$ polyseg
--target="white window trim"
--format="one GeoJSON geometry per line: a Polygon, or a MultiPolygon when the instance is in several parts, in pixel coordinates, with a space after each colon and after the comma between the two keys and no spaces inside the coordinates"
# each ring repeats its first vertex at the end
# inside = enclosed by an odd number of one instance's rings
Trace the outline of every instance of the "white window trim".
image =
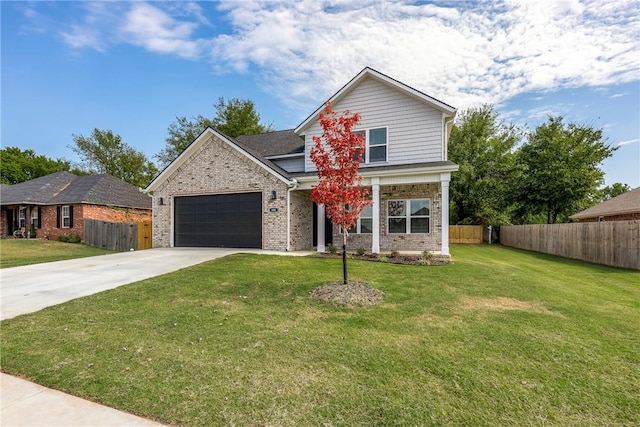
{"type": "Polygon", "coordinates": [[[37,228],[38,216],[38,208],[33,208],[32,207],[30,224],[37,228]]]}
{"type": "MultiPolygon", "coordinates": [[[[362,164],[382,164],[388,162],[389,154],[389,130],[387,126],[381,126],[377,127],[374,127],[354,130],[354,134],[355,133],[365,132],[365,158],[362,164]],[[371,130],[377,130],[380,129],[385,129],[386,135],[386,141],[384,145],[385,149],[385,160],[383,161],[370,162],[370,138],[369,134],[371,130]]],[[[379,147],[384,146],[381,144],[380,145],[376,145],[373,147],[379,147]]]]}
{"type": "Polygon", "coordinates": [[[26,208],[22,209],[20,209],[19,212],[18,222],[19,228],[25,228],[26,226],[26,208]]]}
{"type": "Polygon", "coordinates": [[[70,228],[70,206],[68,205],[63,205],[61,208],[61,228],[70,228]],[[65,219],[67,219],[67,225],[65,225],[65,219]],[[65,207],[66,209],[66,216],[65,213],[65,207]]]}
{"type": "Polygon", "coordinates": [[[363,208],[360,215],[357,220],[356,225],[356,230],[355,232],[353,231],[349,233],[356,234],[364,234],[369,235],[373,234],[373,210],[371,210],[371,216],[362,216],[364,210],[363,208]],[[362,218],[367,219],[371,219],[372,225],[372,231],[368,233],[362,233],[361,228],[361,220],[362,218]]]}
{"type": "Polygon", "coordinates": [[[431,212],[432,206],[432,202],[430,198],[415,198],[413,199],[393,199],[387,200],[387,205],[386,218],[387,234],[397,235],[408,234],[431,234],[432,226],[432,217],[431,212]],[[411,207],[410,205],[412,200],[427,200],[429,203],[429,215],[425,215],[411,216],[411,207]],[[429,218],[429,231],[425,233],[411,233],[411,218],[429,218]],[[389,216],[389,202],[405,202],[405,216],[389,216]],[[395,218],[405,218],[405,233],[395,232],[391,232],[389,225],[389,220],[395,218]]]}

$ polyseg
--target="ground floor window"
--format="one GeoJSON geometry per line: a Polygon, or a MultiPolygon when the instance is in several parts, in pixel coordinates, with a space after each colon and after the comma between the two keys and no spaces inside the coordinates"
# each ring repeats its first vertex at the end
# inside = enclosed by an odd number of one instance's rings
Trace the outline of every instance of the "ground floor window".
{"type": "Polygon", "coordinates": [[[405,234],[426,233],[430,232],[430,199],[408,199],[406,200],[389,200],[387,206],[388,232],[396,234],[405,234]]]}
{"type": "Polygon", "coordinates": [[[31,225],[35,228],[39,227],[38,226],[38,210],[37,208],[33,208],[31,212],[31,225]]]}
{"type": "Polygon", "coordinates": [[[65,228],[70,228],[70,223],[71,219],[70,214],[70,207],[67,205],[63,206],[62,207],[62,227],[65,228]]]}
{"type": "Polygon", "coordinates": [[[25,228],[26,226],[26,209],[20,209],[19,212],[19,228],[25,228]]]}
{"type": "Polygon", "coordinates": [[[373,214],[372,205],[367,205],[361,210],[360,215],[355,226],[347,231],[352,234],[354,233],[363,234],[372,234],[373,214]]]}

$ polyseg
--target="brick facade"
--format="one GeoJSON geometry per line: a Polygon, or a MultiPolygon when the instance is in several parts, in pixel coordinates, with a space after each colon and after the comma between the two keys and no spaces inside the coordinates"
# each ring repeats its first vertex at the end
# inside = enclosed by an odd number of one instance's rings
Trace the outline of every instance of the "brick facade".
{"type": "MultiPolygon", "coordinates": [[[[606,222],[613,221],[619,221],[636,220],[640,219],[640,212],[631,213],[614,215],[604,215],[602,219],[606,222]]],[[[600,221],[599,217],[592,217],[590,218],[581,218],[577,221],[582,222],[596,222],[600,221]]]]}
{"type": "MultiPolygon", "coordinates": [[[[262,192],[262,249],[283,251],[287,249],[287,185],[248,157],[214,135],[207,139],[182,164],[153,194],[153,247],[169,247],[172,243],[172,232],[173,198],[188,195],[206,195],[255,192],[262,192]],[[275,200],[270,199],[273,190],[277,196],[275,200]]],[[[297,205],[299,198],[292,197],[297,205]]],[[[296,230],[300,227],[296,222],[296,230]]]]}
{"type": "MultiPolygon", "coordinates": [[[[283,251],[312,249],[314,238],[314,205],[307,185],[304,190],[291,189],[290,184],[239,148],[212,132],[195,142],[185,154],[189,155],[175,161],[151,188],[153,208],[153,247],[169,247],[174,245],[174,206],[176,197],[248,193],[259,192],[262,196],[262,228],[261,245],[263,249],[283,251]],[[274,200],[271,196],[273,191],[278,195],[274,200]],[[287,210],[287,198],[291,202],[287,210]]],[[[427,183],[380,185],[380,251],[440,251],[442,240],[442,188],[440,182],[427,183]],[[392,200],[421,199],[430,199],[430,233],[400,234],[387,233],[387,201],[392,200]]],[[[348,240],[348,248],[352,250],[363,248],[368,251],[372,250],[372,234],[351,234],[348,240]]],[[[333,227],[333,241],[338,246],[342,240],[337,228],[333,227]]]]}
{"type": "MultiPolygon", "coordinates": [[[[41,215],[40,220],[41,227],[36,229],[36,237],[51,240],[55,240],[61,235],[69,235],[76,234],[84,241],[84,232],[83,227],[84,219],[93,219],[118,223],[122,222],[127,223],[151,221],[151,211],[146,209],[124,208],[108,206],[84,204],[70,204],[73,208],[73,226],[69,228],[58,227],[58,209],[61,205],[45,206],[40,206],[41,215]]],[[[9,230],[16,227],[9,227],[7,209],[12,209],[3,207],[1,214],[0,224],[2,235],[10,236],[9,230]]],[[[15,221],[18,221],[18,207],[14,207],[15,217],[15,221]]],[[[27,217],[27,230],[29,227],[30,222],[27,217]]],[[[36,205],[30,209],[39,209],[36,205]]]]}
{"type": "MultiPolygon", "coordinates": [[[[380,251],[421,251],[425,250],[434,251],[439,251],[441,247],[442,237],[441,204],[441,187],[439,183],[380,186],[380,251]],[[392,200],[419,199],[430,198],[430,232],[426,234],[395,234],[387,233],[387,201],[392,200]]],[[[353,251],[361,247],[370,252],[372,245],[372,234],[350,233],[347,240],[347,248],[353,251]]],[[[333,239],[335,246],[341,246],[342,236],[338,232],[338,228],[334,226],[333,239]]]]}
{"type": "Polygon", "coordinates": [[[313,221],[313,204],[310,191],[292,191],[291,198],[291,250],[303,250],[312,248],[313,244],[313,232],[314,228],[313,221]]]}

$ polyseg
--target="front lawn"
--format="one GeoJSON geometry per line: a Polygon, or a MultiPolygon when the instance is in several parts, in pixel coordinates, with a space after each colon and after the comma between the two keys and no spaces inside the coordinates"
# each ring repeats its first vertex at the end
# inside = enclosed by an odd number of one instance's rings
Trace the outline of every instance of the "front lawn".
{"type": "Polygon", "coordinates": [[[640,425],[640,272],[616,269],[495,246],[453,246],[454,265],[436,267],[408,266],[349,260],[350,279],[370,283],[387,295],[379,306],[352,309],[336,307],[307,298],[316,286],[341,279],[341,260],[257,255],[235,255],[1,322],[1,370],[98,402],[169,424],[191,426],[246,425],[302,426],[445,425],[459,426],[532,425],[640,425]]]}
{"type": "Polygon", "coordinates": [[[93,247],[82,244],[63,243],[63,242],[34,239],[0,239],[0,268],[11,267],[34,264],[99,255],[114,253],[114,251],[93,247]]]}

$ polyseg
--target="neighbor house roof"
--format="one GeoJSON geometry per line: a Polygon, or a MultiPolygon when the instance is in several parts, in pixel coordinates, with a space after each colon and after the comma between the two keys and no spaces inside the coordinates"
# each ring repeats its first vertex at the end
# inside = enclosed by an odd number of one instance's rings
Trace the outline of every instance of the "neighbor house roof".
{"type": "Polygon", "coordinates": [[[304,153],[304,146],[305,142],[303,138],[296,134],[293,129],[285,130],[252,135],[242,135],[235,138],[236,141],[247,147],[251,148],[266,157],[291,154],[304,153]]]}
{"type": "MultiPolygon", "coordinates": [[[[453,117],[456,112],[455,108],[412,87],[407,85],[384,74],[369,67],[365,67],[362,71],[332,96],[327,100],[334,104],[338,103],[341,100],[358,85],[367,78],[372,78],[378,81],[395,88],[406,94],[426,103],[447,115],[453,117]]],[[[324,103],[302,122],[294,131],[298,134],[303,134],[306,129],[316,121],[325,107],[324,103]]]]}
{"type": "Polygon", "coordinates": [[[624,193],[573,215],[569,218],[576,219],[593,218],[601,216],[609,216],[636,213],[640,212],[640,187],[624,193]]]}
{"type": "Polygon", "coordinates": [[[149,209],[151,208],[151,198],[129,183],[107,174],[79,176],[64,171],[51,174],[18,184],[2,187],[0,198],[0,204],[5,205],[28,204],[44,205],[73,204],[78,203],[149,209]]]}

